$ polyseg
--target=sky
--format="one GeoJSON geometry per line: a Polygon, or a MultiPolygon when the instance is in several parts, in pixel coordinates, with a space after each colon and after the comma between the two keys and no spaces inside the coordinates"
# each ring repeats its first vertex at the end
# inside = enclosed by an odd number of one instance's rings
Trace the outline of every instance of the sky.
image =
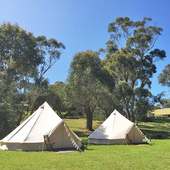
{"type": "Polygon", "coordinates": [[[157,72],[152,79],[152,91],[155,95],[165,90],[166,96],[170,97],[170,91],[168,88],[161,86],[158,82],[158,76],[161,71],[170,61],[170,50],[169,46],[170,42],[170,0],[11,0],[0,0],[0,23],[9,22],[19,25],[36,36],[40,35],[44,35],[50,38],[54,38],[62,42],[66,47],[62,54],[61,58],[57,62],[56,64],[46,75],[50,83],[53,83],[57,81],[66,81],[69,73],[69,67],[74,55],[78,52],[88,50],[97,50],[104,47],[109,35],[107,31],[108,24],[113,21],[116,17],[127,16],[134,20],[140,20],[144,17],[151,17],[153,20],[153,25],[162,27],[164,31],[157,41],[156,47],[165,50],[167,54],[167,58],[162,61],[157,61],[157,72]]]}

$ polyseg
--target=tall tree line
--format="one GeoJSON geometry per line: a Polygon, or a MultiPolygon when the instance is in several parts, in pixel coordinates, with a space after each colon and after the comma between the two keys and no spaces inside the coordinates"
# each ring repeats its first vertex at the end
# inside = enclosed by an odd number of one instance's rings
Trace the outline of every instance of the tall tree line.
{"type": "Polygon", "coordinates": [[[0,100],[0,131],[2,136],[7,133],[16,126],[20,123],[25,116],[33,107],[35,102],[41,94],[45,91],[48,86],[48,82],[44,76],[45,74],[52,66],[60,56],[62,49],[64,49],[64,45],[60,42],[54,39],[49,39],[44,36],[40,36],[36,37],[31,33],[26,31],[17,25],[13,25],[9,23],[4,24],[0,25],[0,93],[1,91],[0,100]]]}
{"type": "MultiPolygon", "coordinates": [[[[106,118],[110,114],[113,109],[116,109],[124,114],[130,120],[134,121],[145,118],[147,112],[153,109],[155,101],[158,101],[157,97],[152,95],[151,90],[152,83],[151,79],[156,71],[156,62],[166,57],[165,51],[154,47],[162,31],[162,28],[153,26],[150,18],[144,18],[139,21],[134,21],[127,17],[118,17],[108,25],[108,34],[110,35],[105,47],[96,51],[89,50],[76,53],[71,63],[68,77],[66,82],[59,82],[49,85],[48,80],[44,77],[48,71],[56,62],[60,57],[63,50],[65,48],[63,44],[55,39],[49,39],[44,36],[35,36],[31,33],[27,32],[17,25],[13,25],[9,23],[0,25],[0,115],[0,132],[4,135],[12,129],[41,104],[45,101],[48,101],[60,116],[79,117],[83,116],[87,118],[87,123],[86,125],[89,130],[93,130],[93,117],[101,115],[106,118]]],[[[161,83],[169,86],[168,82],[169,66],[167,66],[159,78],[161,83]]]]}
{"type": "Polygon", "coordinates": [[[71,65],[71,69],[68,81],[71,91],[71,102],[75,105],[76,109],[80,108],[82,113],[87,114],[87,128],[91,130],[92,128],[92,118],[93,114],[98,107],[102,108],[106,115],[114,108],[118,110],[126,116],[129,120],[135,121],[146,117],[146,113],[150,111],[154,108],[154,103],[157,101],[157,97],[152,95],[151,90],[151,86],[152,84],[151,79],[156,71],[156,61],[157,61],[166,57],[165,51],[154,47],[158,38],[161,34],[162,28],[150,25],[151,19],[149,18],[144,18],[140,21],[134,21],[127,17],[118,17],[115,21],[111,22],[108,27],[108,32],[110,37],[106,43],[106,48],[100,49],[98,53],[90,51],[87,51],[76,54],[71,65]],[[101,52],[104,59],[100,59],[101,52]]]}

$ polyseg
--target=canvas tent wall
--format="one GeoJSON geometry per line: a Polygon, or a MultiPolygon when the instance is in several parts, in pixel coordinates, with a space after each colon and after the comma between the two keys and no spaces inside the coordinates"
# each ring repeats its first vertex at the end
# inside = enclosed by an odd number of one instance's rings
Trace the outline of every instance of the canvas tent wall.
{"type": "Polygon", "coordinates": [[[5,150],[24,150],[28,151],[49,150],[70,149],[80,149],[82,144],[80,138],[73,132],[69,129],[65,123],[53,110],[48,104],[46,101],[45,103],[38,108],[34,113],[23,122],[14,130],[8,135],[0,141],[1,147],[0,145],[0,149],[5,150]]]}
{"type": "Polygon", "coordinates": [[[144,143],[148,140],[147,139],[140,129],[132,122],[130,121],[122,115],[116,110],[114,110],[108,118],[93,132],[89,135],[88,140],[89,138],[89,143],[98,144],[133,144],[144,143]]]}

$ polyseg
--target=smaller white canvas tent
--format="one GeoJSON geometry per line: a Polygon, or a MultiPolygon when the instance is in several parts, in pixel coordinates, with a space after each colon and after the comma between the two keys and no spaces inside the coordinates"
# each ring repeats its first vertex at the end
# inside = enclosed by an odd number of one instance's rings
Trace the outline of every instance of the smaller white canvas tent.
{"type": "Polygon", "coordinates": [[[65,123],[53,110],[48,104],[46,101],[45,103],[38,108],[35,112],[24,121],[14,130],[8,135],[0,141],[0,149],[3,150],[22,150],[29,151],[50,150],[71,149],[80,149],[81,145],[81,141],[79,137],[73,132],[69,129],[65,123]]]}
{"type": "Polygon", "coordinates": [[[89,135],[88,140],[89,138],[89,143],[96,144],[133,144],[146,143],[147,139],[140,129],[132,122],[130,121],[122,115],[116,110],[114,110],[108,118],[93,132],[89,135]]]}

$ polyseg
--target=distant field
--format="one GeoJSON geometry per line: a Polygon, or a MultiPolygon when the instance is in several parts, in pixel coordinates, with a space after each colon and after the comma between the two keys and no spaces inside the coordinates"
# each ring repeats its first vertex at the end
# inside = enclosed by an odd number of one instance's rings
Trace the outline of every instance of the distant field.
{"type": "MultiPolygon", "coordinates": [[[[170,137],[169,133],[170,129],[170,122],[165,120],[166,121],[148,122],[146,123],[140,122],[139,125],[145,132],[151,135],[159,135],[163,134],[166,136],[163,136],[164,140],[152,140],[152,145],[112,145],[108,146],[100,145],[101,146],[93,145],[89,145],[87,150],[81,153],[79,152],[62,153],[52,152],[18,152],[0,151],[0,170],[170,170],[170,139],[165,139],[170,137]]],[[[81,134],[82,137],[87,139],[87,134],[88,132],[85,128],[85,119],[69,119],[65,120],[70,127],[77,133],[81,134]]],[[[94,129],[102,122],[94,121],[94,129]]]]}

